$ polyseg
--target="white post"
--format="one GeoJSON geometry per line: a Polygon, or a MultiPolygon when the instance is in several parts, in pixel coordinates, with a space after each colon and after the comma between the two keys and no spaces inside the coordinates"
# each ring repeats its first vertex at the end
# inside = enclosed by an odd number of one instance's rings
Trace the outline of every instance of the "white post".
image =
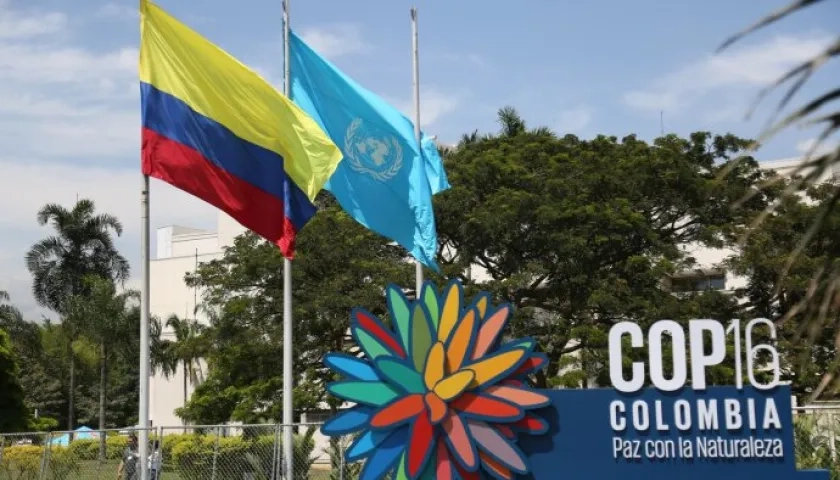
{"type": "MultiPolygon", "coordinates": [[[[414,123],[415,135],[417,141],[418,149],[422,149],[421,140],[420,117],[420,100],[419,61],[418,46],[419,40],[417,16],[417,7],[411,7],[412,33],[413,78],[413,91],[415,115],[414,123]]],[[[415,260],[415,281],[416,285],[415,290],[415,298],[419,300],[424,279],[423,265],[419,261],[415,260]]]]}
{"type": "Polygon", "coordinates": [[[149,387],[150,351],[149,347],[150,303],[150,224],[149,179],[148,175],[143,175],[141,195],[141,295],[139,375],[139,437],[138,446],[141,480],[149,480],[148,458],[149,436],[149,387]]]}
{"type": "MultiPolygon", "coordinates": [[[[287,257],[284,261],[283,284],[283,411],[282,415],[283,425],[283,469],[285,480],[293,479],[294,465],[293,432],[292,426],[293,420],[293,341],[292,300],[292,262],[287,257]]],[[[284,69],[284,94],[290,98],[291,85],[290,70],[290,12],[289,0],[283,0],[284,69]]]]}

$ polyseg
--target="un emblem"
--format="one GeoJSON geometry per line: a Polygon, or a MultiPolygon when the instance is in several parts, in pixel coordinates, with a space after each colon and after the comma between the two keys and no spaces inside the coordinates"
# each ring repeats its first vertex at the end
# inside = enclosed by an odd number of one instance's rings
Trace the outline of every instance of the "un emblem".
{"type": "Polygon", "coordinates": [[[348,127],[345,136],[345,153],[352,169],[360,173],[369,175],[375,180],[382,182],[388,181],[398,173],[403,163],[403,153],[401,145],[395,136],[389,135],[377,128],[363,122],[362,118],[355,118],[348,127]]]}

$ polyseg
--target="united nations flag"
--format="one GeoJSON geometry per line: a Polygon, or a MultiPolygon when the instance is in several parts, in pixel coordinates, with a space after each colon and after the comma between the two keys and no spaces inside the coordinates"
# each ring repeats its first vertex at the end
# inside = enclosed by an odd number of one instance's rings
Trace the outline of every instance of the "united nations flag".
{"type": "Polygon", "coordinates": [[[416,140],[412,122],[386,102],[348,77],[314,51],[292,31],[290,43],[291,99],[319,123],[342,151],[344,158],[326,186],[350,215],[364,226],[395,241],[406,248],[417,260],[435,270],[439,270],[436,263],[437,237],[431,196],[449,187],[440,156],[428,137],[423,136],[422,147],[416,140]]]}

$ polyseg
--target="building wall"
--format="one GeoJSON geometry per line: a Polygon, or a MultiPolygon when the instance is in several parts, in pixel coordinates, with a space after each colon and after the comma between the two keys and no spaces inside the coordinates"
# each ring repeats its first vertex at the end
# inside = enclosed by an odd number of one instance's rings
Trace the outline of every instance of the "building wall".
{"type": "MultiPolygon", "coordinates": [[[[217,232],[211,232],[180,226],[168,226],[157,230],[157,251],[155,257],[150,263],[150,310],[152,315],[160,319],[164,326],[162,333],[164,339],[174,340],[174,334],[165,324],[167,318],[173,314],[183,318],[194,318],[200,322],[207,322],[206,316],[196,310],[197,303],[201,302],[201,291],[186,286],[184,278],[187,273],[194,272],[198,264],[220,258],[223,247],[230,244],[235,237],[245,229],[220,211],[217,232]]],[[[180,426],[183,422],[175,414],[175,410],[185,404],[184,383],[185,372],[183,366],[179,365],[175,374],[166,379],[160,372],[153,372],[150,381],[150,417],[153,426],[180,426]]],[[[193,393],[195,386],[187,378],[186,399],[193,393]]],[[[202,361],[198,366],[200,382],[201,374],[207,369],[202,361]]]]}

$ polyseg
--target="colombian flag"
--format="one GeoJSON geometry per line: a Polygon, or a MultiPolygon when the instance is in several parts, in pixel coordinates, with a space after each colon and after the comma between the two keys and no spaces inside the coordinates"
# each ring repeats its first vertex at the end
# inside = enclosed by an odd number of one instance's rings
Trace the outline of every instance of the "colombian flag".
{"type": "Polygon", "coordinates": [[[278,245],[287,259],[293,256],[295,235],[316,212],[313,200],[336,169],[343,155],[314,120],[252,70],[147,0],[141,0],[141,27],[140,72],[142,121],[142,171],[191,194],[223,210],[247,228],[278,245]]]}

